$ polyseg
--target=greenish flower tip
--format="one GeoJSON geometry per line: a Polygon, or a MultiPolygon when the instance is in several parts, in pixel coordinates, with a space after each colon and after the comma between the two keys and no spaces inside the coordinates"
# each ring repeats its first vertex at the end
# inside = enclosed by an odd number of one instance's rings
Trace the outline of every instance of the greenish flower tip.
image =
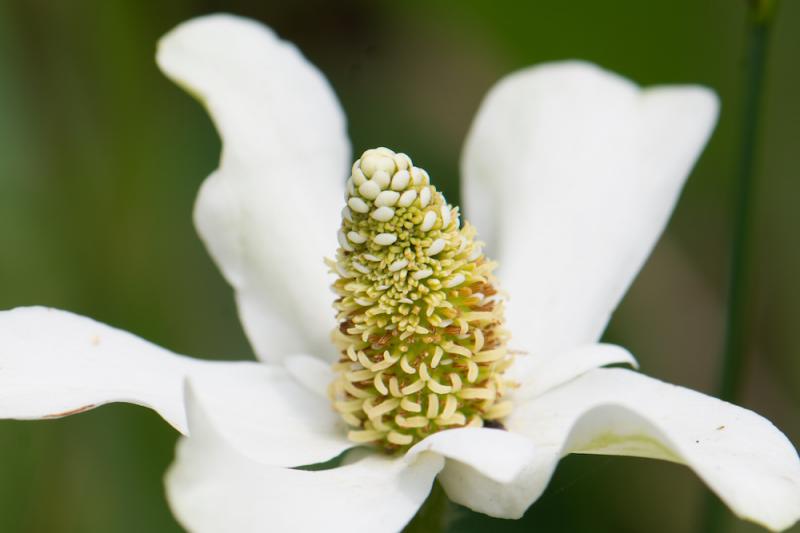
{"type": "Polygon", "coordinates": [[[330,389],[331,401],[351,429],[347,435],[353,442],[374,444],[390,452],[404,451],[427,436],[443,429],[468,426],[498,425],[510,412],[513,404],[505,397],[512,384],[502,376],[513,360],[506,347],[510,334],[504,329],[503,301],[498,293],[492,272],[496,265],[486,258],[470,224],[461,225],[458,208],[452,207],[436,189],[426,171],[414,166],[409,156],[382,147],[366,151],[353,165],[347,188],[336,259],[326,261],[338,278],[334,285],[338,326],[331,335],[342,357],[335,367],[337,377],[330,389]]]}

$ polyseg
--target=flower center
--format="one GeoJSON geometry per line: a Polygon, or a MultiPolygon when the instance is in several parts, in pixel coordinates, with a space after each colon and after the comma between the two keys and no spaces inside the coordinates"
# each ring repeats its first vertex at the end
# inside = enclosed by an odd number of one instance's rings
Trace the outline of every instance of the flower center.
{"type": "Polygon", "coordinates": [[[402,451],[434,432],[455,427],[493,425],[509,414],[513,404],[502,398],[510,383],[501,376],[512,362],[506,346],[509,335],[503,327],[503,306],[492,271],[496,264],[486,259],[475,239],[475,229],[467,223],[461,228],[458,209],[451,206],[430,182],[427,171],[414,166],[408,156],[383,148],[368,150],[354,163],[348,184],[336,259],[326,261],[338,278],[333,287],[338,297],[335,303],[338,325],[332,337],[343,357],[335,365],[337,376],[330,390],[334,406],[351,429],[347,435],[352,442],[377,444],[390,451],[402,451]]]}

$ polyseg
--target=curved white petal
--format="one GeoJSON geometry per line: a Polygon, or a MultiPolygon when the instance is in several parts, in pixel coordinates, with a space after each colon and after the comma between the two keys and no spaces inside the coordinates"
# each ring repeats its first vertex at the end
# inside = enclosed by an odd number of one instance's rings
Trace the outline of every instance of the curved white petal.
{"type": "Polygon", "coordinates": [[[29,307],[0,312],[0,418],[29,419],[56,418],[82,412],[110,402],[130,402],[154,409],[168,422],[183,433],[186,427],[182,392],[184,376],[192,370],[204,366],[203,362],[177,355],[126,332],[68,312],[42,307],[29,307]]]}
{"type": "Polygon", "coordinates": [[[558,461],[558,450],[545,446],[533,446],[534,454],[530,461],[522,465],[517,476],[512,479],[497,480],[467,464],[448,465],[439,475],[439,479],[448,496],[452,501],[467,507],[474,511],[498,518],[515,519],[521,518],[530,505],[539,497],[548,483],[558,461]]]}
{"type": "Polygon", "coordinates": [[[249,362],[218,362],[197,360],[175,354],[128,333],[71,313],[48,308],[34,307],[0,312],[0,418],[35,419],[68,416],[111,402],[129,402],[152,408],[179,431],[187,432],[183,390],[185,379],[190,379],[220,433],[241,452],[269,464],[296,466],[328,461],[353,445],[346,438],[346,432],[324,395],[312,393],[288,371],[280,366],[249,362]]]}
{"type": "Polygon", "coordinates": [[[166,477],[167,494],[173,511],[184,527],[196,533],[285,531],[308,532],[398,532],[413,516],[428,494],[434,478],[443,465],[443,459],[435,454],[423,454],[412,464],[402,460],[373,455],[352,464],[330,470],[308,471],[280,468],[260,463],[236,452],[217,431],[204,412],[200,403],[192,399],[190,391],[187,401],[191,437],[182,439],[178,446],[176,459],[166,477]]]}
{"type": "Polygon", "coordinates": [[[350,149],[345,130],[345,119],[334,94],[323,75],[301,55],[293,45],[277,38],[270,29],[252,20],[226,15],[212,15],[184,22],[161,40],[157,56],[158,64],[169,77],[199,99],[210,112],[224,144],[219,168],[203,184],[195,207],[195,220],[198,231],[235,292],[242,322],[259,358],[276,362],[283,354],[295,352],[334,354],[327,336],[333,324],[330,294],[323,257],[334,250],[344,180],[348,174],[350,149]]]}
{"type": "Polygon", "coordinates": [[[188,379],[196,398],[202,403],[206,418],[231,447],[239,453],[264,464],[292,467],[325,462],[354,446],[346,437],[347,430],[332,408],[329,400],[322,395],[311,392],[283,367],[261,363],[243,362],[237,364],[227,363],[222,372],[215,364],[200,371],[194,371],[188,379]]]}
{"type": "MultiPolygon", "coordinates": [[[[623,369],[596,369],[518,407],[508,422],[509,429],[524,434],[539,445],[540,450],[550,451],[550,465],[544,460],[533,474],[537,482],[522,486],[530,503],[540,495],[560,455],[571,453],[597,453],[658,458],[687,464],[741,518],[753,521],[773,530],[784,530],[800,519],[800,461],[794,448],[782,433],[764,418],[750,411],[682,387],[672,385],[623,369]]],[[[520,486],[511,497],[520,498],[520,486]]]]}
{"type": "Polygon", "coordinates": [[[318,357],[302,354],[285,357],[283,365],[296,381],[302,385],[309,391],[325,399],[328,405],[330,405],[330,398],[328,394],[328,390],[331,384],[335,379],[336,375],[331,365],[324,362],[318,357]]]}
{"type": "Polygon", "coordinates": [[[426,438],[411,448],[405,456],[405,460],[414,461],[423,452],[434,452],[449,459],[442,474],[446,474],[450,470],[456,470],[465,465],[469,466],[484,475],[499,482],[507,482],[513,480],[533,457],[533,443],[526,437],[503,430],[486,428],[459,428],[436,433],[426,438]]]}
{"type": "Polygon", "coordinates": [[[600,343],[582,346],[554,356],[550,354],[521,354],[516,357],[513,365],[506,374],[508,378],[519,383],[519,387],[514,393],[514,401],[521,401],[535,397],[592,369],[612,364],[627,364],[638,369],[638,363],[630,352],[620,346],[600,343]]]}
{"type": "Polygon", "coordinates": [[[531,465],[538,462],[539,456],[534,444],[530,439],[520,434],[495,429],[481,428],[464,428],[439,432],[428,437],[410,449],[405,460],[414,460],[420,453],[431,452],[444,456],[447,460],[438,477],[450,500],[491,516],[508,517],[510,508],[513,515],[522,515],[516,511],[519,506],[513,492],[508,487],[517,485],[520,478],[531,470],[531,465]]]}
{"type": "Polygon", "coordinates": [[[562,61],[523,70],[502,79],[485,98],[468,135],[462,159],[467,214],[500,263],[500,278],[511,296],[507,319],[518,348],[549,355],[598,340],[611,314],[662,232],[685,180],[716,122],[718,104],[714,93],[698,86],[665,86],[642,90],[626,79],[587,63],[562,61]]]}

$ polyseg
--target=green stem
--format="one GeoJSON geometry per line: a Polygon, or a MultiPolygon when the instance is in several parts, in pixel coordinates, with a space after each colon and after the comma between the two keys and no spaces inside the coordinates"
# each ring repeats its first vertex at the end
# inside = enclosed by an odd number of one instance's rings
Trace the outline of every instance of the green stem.
{"type": "MultiPolygon", "coordinates": [[[[759,121],[759,108],[763,85],[770,24],[777,0],[751,0],[747,47],[741,148],[737,180],[735,186],[735,214],[731,250],[725,339],[718,394],[724,401],[737,402],[742,387],[749,337],[748,316],[751,306],[749,301],[752,278],[750,271],[749,253],[752,246],[753,229],[751,224],[755,171],[755,159],[759,121]]],[[[702,531],[709,533],[721,533],[725,528],[728,513],[718,498],[708,493],[702,531]]]]}
{"type": "Polygon", "coordinates": [[[751,212],[759,114],[759,105],[763,84],[769,25],[767,20],[754,18],[750,28],[748,44],[742,143],[740,153],[740,162],[736,187],[736,199],[728,292],[727,324],[719,394],[722,399],[736,401],[741,388],[745,355],[747,347],[747,331],[750,285],[749,264],[748,257],[752,242],[751,212]]]}

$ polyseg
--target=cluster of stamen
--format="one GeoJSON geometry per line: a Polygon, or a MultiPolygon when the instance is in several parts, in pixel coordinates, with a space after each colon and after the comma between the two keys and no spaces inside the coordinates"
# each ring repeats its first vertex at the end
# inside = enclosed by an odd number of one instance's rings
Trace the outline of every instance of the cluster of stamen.
{"type": "Polygon", "coordinates": [[[506,346],[508,335],[503,326],[503,305],[492,274],[495,265],[483,255],[480,244],[474,240],[476,230],[466,223],[461,227],[459,214],[431,184],[427,172],[414,166],[408,156],[383,148],[368,150],[352,166],[352,175],[348,180],[336,259],[327,262],[338,278],[334,285],[338,326],[332,336],[342,356],[335,366],[338,375],[330,390],[334,406],[351,429],[348,438],[357,443],[374,443],[390,451],[404,450],[432,433],[445,429],[468,426],[495,425],[511,412],[511,402],[504,398],[510,383],[501,376],[512,361],[506,346]]]}

